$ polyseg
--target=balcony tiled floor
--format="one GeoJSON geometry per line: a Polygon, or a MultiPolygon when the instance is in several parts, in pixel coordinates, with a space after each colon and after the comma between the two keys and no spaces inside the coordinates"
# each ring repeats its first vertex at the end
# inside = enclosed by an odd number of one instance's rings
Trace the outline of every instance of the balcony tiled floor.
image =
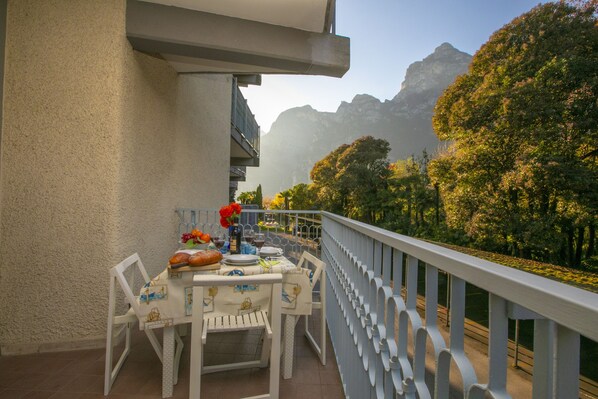
{"type": "MultiPolygon", "coordinates": [[[[0,399],[22,398],[66,398],[70,399],[85,398],[103,398],[104,349],[87,350],[0,357],[0,399]]],[[[332,351],[332,347],[328,341],[328,362],[326,366],[321,365],[317,356],[303,335],[302,322],[297,325],[295,343],[295,360],[292,380],[280,380],[280,397],[286,399],[331,399],[344,398],[337,366],[332,351]]],[[[109,398],[161,398],[161,365],[144,333],[136,331],[133,338],[133,349],[112,388],[109,398]]],[[[202,379],[202,399],[216,398],[225,399],[256,395],[267,392],[269,369],[246,369],[204,375],[202,379]]],[[[211,334],[206,347],[206,364],[228,362],[232,360],[248,360],[259,353],[259,336],[245,331],[229,334],[211,334]]],[[[189,386],[189,335],[184,340],[185,345],[179,373],[179,381],[174,390],[174,398],[187,398],[189,386]]],[[[120,353],[117,347],[115,357],[120,353]]]]}

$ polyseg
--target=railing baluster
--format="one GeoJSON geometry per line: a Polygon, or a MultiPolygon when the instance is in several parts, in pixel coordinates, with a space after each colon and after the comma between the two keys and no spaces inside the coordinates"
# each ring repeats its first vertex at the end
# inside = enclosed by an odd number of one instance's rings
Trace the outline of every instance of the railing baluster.
{"type": "Polygon", "coordinates": [[[552,397],[553,387],[553,365],[554,351],[555,325],[553,321],[545,319],[538,319],[534,321],[534,354],[533,377],[533,399],[543,399],[552,397]]]}
{"type": "Polygon", "coordinates": [[[580,344],[580,334],[562,325],[557,325],[556,338],[556,352],[554,373],[557,377],[556,380],[555,393],[554,397],[559,398],[573,398],[577,397],[579,389],[579,366],[580,344]]]}
{"type": "Polygon", "coordinates": [[[384,244],[383,249],[383,268],[382,273],[383,282],[384,286],[390,286],[392,270],[391,268],[392,262],[392,248],[384,244]]]}
{"type": "Polygon", "coordinates": [[[416,312],[417,300],[417,293],[418,259],[410,255],[409,255],[407,259],[406,287],[407,291],[406,300],[406,305],[407,309],[416,312]]]}
{"type": "Polygon", "coordinates": [[[382,271],[383,267],[382,260],[382,245],[383,244],[378,241],[374,241],[373,269],[376,276],[382,276],[382,271]]]}
{"type": "Polygon", "coordinates": [[[489,376],[488,389],[494,393],[506,395],[507,371],[508,317],[507,319],[507,302],[502,298],[490,293],[489,304],[489,339],[490,339],[488,352],[489,370],[489,376]]]}

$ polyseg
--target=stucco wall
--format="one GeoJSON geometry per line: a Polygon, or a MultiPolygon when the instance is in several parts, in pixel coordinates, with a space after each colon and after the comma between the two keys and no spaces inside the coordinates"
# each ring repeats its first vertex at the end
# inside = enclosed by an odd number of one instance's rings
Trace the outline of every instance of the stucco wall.
{"type": "Polygon", "coordinates": [[[8,4],[1,176],[0,253],[0,340],[3,353],[53,349],[76,341],[101,342],[105,334],[109,268],[133,252],[139,252],[151,274],[159,271],[176,245],[176,206],[216,207],[227,201],[230,134],[230,76],[178,76],[166,62],[133,51],[125,37],[125,4],[123,0],[81,1],[40,1],[18,0],[8,4]]]}

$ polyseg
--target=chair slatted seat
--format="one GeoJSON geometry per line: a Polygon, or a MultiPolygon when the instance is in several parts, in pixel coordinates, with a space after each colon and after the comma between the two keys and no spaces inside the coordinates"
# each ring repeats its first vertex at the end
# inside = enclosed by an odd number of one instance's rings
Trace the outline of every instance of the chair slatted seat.
{"type": "Polygon", "coordinates": [[[256,330],[265,330],[267,338],[271,340],[272,334],[272,330],[268,318],[267,312],[262,310],[246,315],[237,316],[231,315],[226,315],[209,318],[205,318],[203,323],[202,338],[202,343],[205,345],[208,333],[256,330]]]}
{"type": "Polygon", "coordinates": [[[269,362],[270,366],[269,393],[253,397],[253,399],[262,398],[279,399],[280,347],[281,307],[281,296],[282,274],[263,274],[259,275],[239,276],[194,275],[193,298],[203,298],[205,287],[219,286],[237,284],[263,284],[271,286],[269,312],[262,310],[242,315],[224,315],[212,316],[204,313],[203,300],[193,300],[192,319],[190,387],[189,398],[200,399],[202,374],[245,368],[260,367],[267,367],[269,362]],[[203,364],[203,347],[206,343],[208,333],[230,332],[231,331],[263,330],[264,337],[261,358],[256,360],[234,363],[207,366],[203,364]]]}

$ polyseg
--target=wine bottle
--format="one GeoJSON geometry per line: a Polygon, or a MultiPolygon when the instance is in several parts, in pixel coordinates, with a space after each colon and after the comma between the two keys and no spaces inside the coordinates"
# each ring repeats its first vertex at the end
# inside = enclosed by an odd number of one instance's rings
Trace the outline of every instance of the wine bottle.
{"type": "Polygon", "coordinates": [[[241,235],[239,227],[237,223],[235,223],[229,227],[229,249],[231,254],[238,254],[240,253],[241,243],[241,235]]]}

